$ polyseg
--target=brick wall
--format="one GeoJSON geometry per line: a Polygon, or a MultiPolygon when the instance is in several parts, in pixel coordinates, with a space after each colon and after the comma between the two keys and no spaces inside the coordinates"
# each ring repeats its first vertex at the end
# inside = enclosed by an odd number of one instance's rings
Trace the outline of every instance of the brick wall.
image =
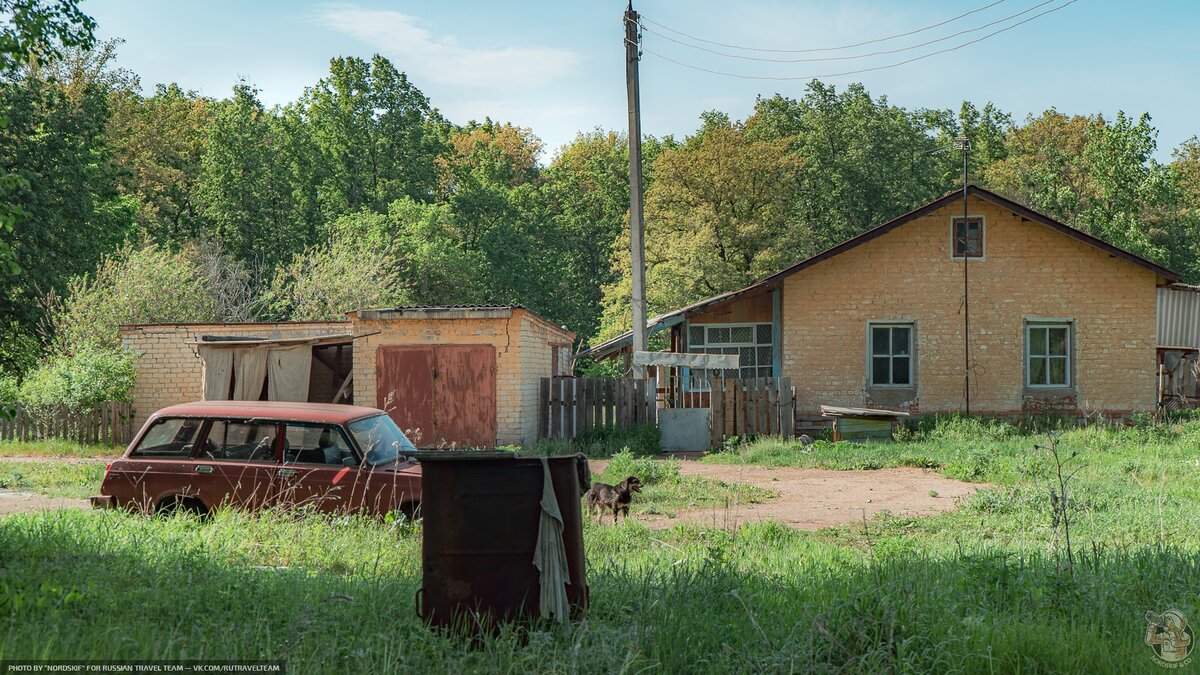
{"type": "Polygon", "coordinates": [[[203,395],[202,363],[195,345],[186,343],[198,341],[201,335],[242,336],[274,339],[289,337],[309,337],[350,332],[349,322],[303,322],[297,323],[152,324],[130,325],[120,326],[120,332],[123,346],[141,355],[137,363],[137,374],[132,393],[134,402],[135,425],[140,425],[150,414],[166,406],[200,400],[203,395]]]}
{"type": "MultiPolygon", "coordinates": [[[[972,412],[1003,415],[1052,409],[1077,409],[1120,415],[1153,408],[1155,397],[1155,274],[984,201],[972,200],[968,211],[985,217],[985,258],[969,262],[972,359],[972,412]],[[1032,317],[1074,320],[1073,392],[1042,393],[1024,387],[1025,322],[1032,317]]],[[[875,403],[867,385],[867,321],[911,321],[915,323],[916,398],[889,402],[920,412],[956,411],[962,407],[964,346],[962,313],[963,261],[950,258],[950,218],[962,212],[954,204],[786,278],[783,291],[784,373],[796,382],[801,411],[815,411],[821,404],[859,406],[875,403]]]]}
{"type": "Polygon", "coordinates": [[[376,392],[376,354],[379,347],[395,345],[490,345],[496,348],[496,424],[498,445],[533,443],[536,439],[537,394],[540,378],[551,374],[551,343],[570,344],[574,336],[533,313],[518,308],[511,310],[488,310],[486,318],[456,316],[444,318],[364,318],[352,313],[355,335],[364,335],[354,341],[354,391],[356,403],[379,407],[376,392]]]}

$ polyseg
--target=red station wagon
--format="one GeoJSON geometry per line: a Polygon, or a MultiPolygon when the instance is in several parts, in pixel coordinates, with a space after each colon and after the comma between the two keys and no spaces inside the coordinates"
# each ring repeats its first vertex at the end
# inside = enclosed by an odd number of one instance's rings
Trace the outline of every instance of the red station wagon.
{"type": "Polygon", "coordinates": [[[177,405],[160,410],[147,421],[122,457],[108,465],[99,495],[91,498],[92,505],[99,508],[123,508],[153,513],[184,509],[204,514],[224,504],[254,510],[278,505],[311,506],[323,512],[340,513],[350,512],[383,515],[396,510],[412,516],[421,499],[421,469],[409,454],[417,450],[386,413],[374,408],[328,404],[245,401],[213,401],[177,405]]]}

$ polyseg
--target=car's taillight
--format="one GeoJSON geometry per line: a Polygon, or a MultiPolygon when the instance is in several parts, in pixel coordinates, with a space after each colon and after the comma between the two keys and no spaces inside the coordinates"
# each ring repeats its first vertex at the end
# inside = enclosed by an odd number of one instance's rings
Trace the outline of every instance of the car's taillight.
{"type": "Polygon", "coordinates": [[[112,464],[111,462],[106,465],[105,472],[105,476],[106,478],[111,468],[112,464]]]}

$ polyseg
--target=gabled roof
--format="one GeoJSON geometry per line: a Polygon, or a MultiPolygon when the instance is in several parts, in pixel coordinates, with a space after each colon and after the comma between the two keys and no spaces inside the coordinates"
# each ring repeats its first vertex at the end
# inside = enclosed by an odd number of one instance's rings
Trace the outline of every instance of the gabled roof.
{"type": "MultiPolygon", "coordinates": [[[[712,305],[730,300],[753,292],[776,287],[788,276],[868,242],[914,220],[934,212],[962,199],[962,191],[958,189],[920,207],[762,279],[744,288],[709,298],[680,309],[655,317],[647,322],[648,333],[653,334],[684,321],[686,317],[712,305]]],[[[987,201],[1012,212],[1026,220],[1032,221],[1152,272],[1170,283],[1178,282],[1181,278],[1178,274],[1157,264],[1101,240],[979,186],[971,184],[967,187],[967,195],[987,201]]],[[[623,349],[631,343],[633,332],[628,332],[579,353],[578,357],[602,358],[623,349]]]]}

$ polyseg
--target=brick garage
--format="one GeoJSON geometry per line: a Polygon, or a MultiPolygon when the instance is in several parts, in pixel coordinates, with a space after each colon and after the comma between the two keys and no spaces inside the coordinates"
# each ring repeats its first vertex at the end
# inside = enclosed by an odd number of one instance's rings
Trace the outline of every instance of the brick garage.
{"type": "MultiPolygon", "coordinates": [[[[541,378],[568,373],[571,346],[575,334],[520,306],[493,307],[405,308],[351,312],[355,335],[361,336],[354,341],[354,376],[356,397],[372,391],[378,407],[387,407],[387,396],[407,396],[377,379],[380,355],[425,347],[483,347],[494,356],[494,425],[497,444],[527,444],[535,441],[539,383],[541,378]]],[[[403,428],[412,428],[413,421],[405,417],[405,412],[397,408],[393,416],[403,428]]],[[[440,410],[433,410],[436,425],[439,411],[451,402],[436,400],[431,403],[440,410]]],[[[474,414],[468,403],[464,415],[474,414]]]]}
{"type": "MultiPolygon", "coordinates": [[[[539,378],[568,373],[573,333],[520,306],[422,307],[350,312],[350,321],[324,322],[122,325],[123,346],[141,355],[133,393],[137,425],[153,412],[168,405],[202,399],[204,390],[203,363],[196,345],[205,339],[246,337],[278,342],[352,335],[351,391],[353,403],[386,409],[401,427],[423,436],[425,445],[497,445],[531,443],[535,440],[539,378]],[[381,360],[394,360],[385,383],[378,376],[381,360]],[[412,407],[429,408],[421,419],[414,419],[412,407]],[[395,378],[403,378],[405,386],[395,387],[395,378]],[[436,429],[421,429],[431,423],[436,429]]],[[[313,377],[313,400],[327,400],[330,387],[313,377]]],[[[313,373],[321,372],[314,361],[313,373]]]]}
{"type": "MultiPolygon", "coordinates": [[[[650,330],[671,330],[673,350],[698,352],[733,349],[743,356],[740,377],[789,376],[797,388],[798,416],[815,414],[821,405],[898,409],[918,413],[958,412],[965,409],[964,257],[969,279],[971,413],[1004,417],[1050,412],[1076,415],[1099,413],[1118,418],[1154,408],[1156,395],[1156,289],[1178,280],[1176,274],[986,190],[970,186],[966,222],[981,223],[980,231],[955,228],[963,213],[961,192],[953,193],[747,287],[652,319],[650,330]],[[967,256],[952,255],[955,235],[969,248],[967,256]]],[[[626,334],[580,355],[616,356],[629,348],[626,334]]]]}

